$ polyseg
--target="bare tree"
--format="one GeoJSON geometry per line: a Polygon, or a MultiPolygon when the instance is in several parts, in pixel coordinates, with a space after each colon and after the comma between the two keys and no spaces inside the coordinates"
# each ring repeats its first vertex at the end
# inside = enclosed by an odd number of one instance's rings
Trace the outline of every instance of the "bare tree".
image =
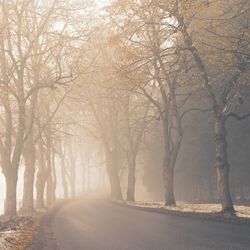
{"type": "Polygon", "coordinates": [[[121,140],[126,157],[127,161],[128,169],[127,197],[125,198],[129,201],[135,201],[136,181],[136,166],[137,158],[144,134],[147,127],[152,119],[149,115],[150,111],[150,103],[142,96],[138,97],[138,95],[129,90],[123,90],[122,93],[124,97],[120,98],[121,105],[121,109],[123,113],[123,117],[121,119],[121,127],[124,129],[121,129],[121,140]]]}
{"type": "Polygon", "coordinates": [[[175,205],[174,186],[174,170],[176,162],[180,149],[183,136],[182,116],[180,108],[188,97],[185,91],[179,90],[180,82],[178,75],[182,73],[183,69],[182,65],[179,65],[180,56],[174,52],[174,48],[172,44],[176,38],[175,35],[175,28],[170,24],[166,23],[167,15],[151,4],[151,1],[144,3],[137,3],[131,1],[126,5],[119,5],[119,1],[113,5],[119,10],[110,11],[114,20],[116,15],[123,15],[123,19],[117,18],[123,21],[118,23],[121,31],[115,37],[114,41],[120,43],[118,47],[118,51],[121,55],[123,62],[122,70],[129,80],[140,90],[140,94],[144,94],[156,108],[157,115],[162,122],[164,143],[164,153],[163,173],[165,184],[165,205],[175,205]]]}
{"type": "MultiPolygon", "coordinates": [[[[232,113],[233,106],[238,102],[241,103],[240,88],[241,78],[248,68],[246,58],[242,54],[248,53],[247,49],[244,45],[247,34],[243,21],[241,29],[238,25],[235,31],[235,23],[240,24],[235,18],[231,19],[231,15],[227,10],[227,3],[220,1],[206,5],[200,1],[196,1],[192,4],[185,3],[185,1],[176,1],[174,6],[165,5],[160,3],[159,6],[175,19],[175,26],[178,33],[182,38],[183,44],[176,48],[178,50],[187,51],[192,57],[202,82],[202,86],[206,92],[214,118],[214,129],[216,160],[216,164],[218,183],[222,206],[222,212],[234,213],[233,205],[229,189],[229,170],[230,168],[228,160],[227,143],[226,137],[227,135],[226,122],[228,118],[234,116],[242,120],[246,115],[241,116],[232,113]],[[225,60],[225,64],[221,66],[220,62],[223,50],[225,60]],[[207,23],[199,19],[197,9],[207,23]],[[211,64],[209,64],[209,55],[215,55],[211,64]],[[207,38],[207,41],[201,42],[201,35],[207,38]],[[223,43],[226,39],[228,43],[223,43]],[[204,30],[207,35],[204,36],[204,30]],[[198,45],[196,40],[200,41],[198,45]]],[[[229,8],[240,8],[241,4],[234,5],[233,0],[229,8]]]]}

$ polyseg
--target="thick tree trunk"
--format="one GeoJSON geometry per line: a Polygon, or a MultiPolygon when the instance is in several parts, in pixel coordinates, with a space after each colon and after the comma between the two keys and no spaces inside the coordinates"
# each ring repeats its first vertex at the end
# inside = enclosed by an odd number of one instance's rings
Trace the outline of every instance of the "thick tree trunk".
{"type": "Polygon", "coordinates": [[[27,151],[23,154],[24,156],[25,165],[24,180],[24,187],[23,192],[22,207],[21,209],[22,213],[32,213],[34,209],[33,200],[34,202],[33,194],[34,188],[34,184],[35,164],[35,153],[34,146],[32,143],[29,148],[24,149],[27,151]]]}
{"type": "Polygon", "coordinates": [[[122,200],[122,194],[121,190],[120,181],[117,170],[116,162],[115,157],[117,157],[113,155],[112,152],[107,152],[106,150],[107,172],[109,177],[111,192],[111,197],[118,200],[122,200]]]}
{"type": "Polygon", "coordinates": [[[236,200],[236,196],[235,187],[234,185],[231,185],[231,190],[230,188],[232,199],[234,202],[236,200]]]}
{"type": "Polygon", "coordinates": [[[120,182],[118,174],[112,170],[110,171],[108,170],[109,179],[110,181],[111,193],[111,197],[117,200],[121,200],[123,199],[122,196],[120,182]]]}
{"type": "Polygon", "coordinates": [[[37,173],[36,188],[36,207],[37,209],[41,209],[45,208],[44,196],[45,188],[46,181],[48,174],[46,167],[44,155],[45,151],[44,150],[43,145],[41,140],[39,140],[38,147],[38,158],[39,168],[37,173]]]}
{"type": "Polygon", "coordinates": [[[47,207],[51,207],[55,204],[56,198],[56,193],[55,195],[56,187],[56,183],[55,168],[54,155],[52,152],[52,150],[48,149],[47,156],[47,167],[48,171],[47,186],[47,207]],[[52,160],[51,158],[52,156],[52,160]]]}
{"type": "MultiPolygon", "coordinates": [[[[169,125],[168,117],[165,117],[165,120],[163,120],[163,124],[164,142],[164,148],[165,148],[163,164],[163,175],[165,187],[165,193],[164,197],[166,206],[175,206],[176,204],[174,190],[174,172],[175,162],[170,159],[174,157],[173,152],[170,152],[170,142],[169,125]],[[170,163],[173,162],[173,164],[170,163]]],[[[176,153],[176,157],[177,159],[177,155],[176,153]]]]}
{"type": "Polygon", "coordinates": [[[50,173],[47,179],[47,203],[47,207],[50,207],[54,205],[56,200],[55,191],[55,184],[53,178],[51,174],[50,173]]]}
{"type": "Polygon", "coordinates": [[[22,203],[22,207],[21,209],[23,213],[32,213],[34,209],[33,202],[33,195],[34,177],[35,170],[34,168],[35,162],[33,163],[26,163],[24,175],[24,185],[22,203]]]}
{"type": "Polygon", "coordinates": [[[6,191],[5,210],[5,215],[11,216],[15,216],[17,212],[17,204],[16,197],[17,179],[18,181],[17,173],[13,170],[14,171],[10,171],[5,175],[6,187],[6,191]]]}
{"type": "Polygon", "coordinates": [[[222,212],[233,213],[234,213],[234,209],[232,200],[230,192],[229,181],[229,176],[230,166],[228,161],[227,148],[227,144],[226,137],[227,133],[224,120],[221,118],[216,117],[214,125],[215,139],[216,161],[217,177],[218,189],[221,202],[222,206],[222,212]]]}
{"type": "Polygon", "coordinates": [[[37,194],[36,201],[36,207],[37,209],[41,209],[45,208],[44,195],[46,179],[47,179],[47,175],[46,172],[39,170],[39,171],[37,175],[36,190],[37,194]]]}
{"type": "Polygon", "coordinates": [[[133,158],[129,160],[129,170],[128,177],[127,194],[127,201],[134,201],[135,199],[135,190],[136,178],[135,174],[136,168],[136,161],[135,157],[131,157],[133,158]]]}
{"type": "Polygon", "coordinates": [[[174,192],[174,171],[173,167],[172,169],[165,158],[164,163],[164,173],[165,189],[165,205],[168,206],[175,206],[176,204],[176,202],[174,192]]]}
{"type": "Polygon", "coordinates": [[[47,207],[50,207],[54,205],[55,201],[55,189],[56,181],[54,177],[53,179],[53,174],[55,177],[54,168],[54,154],[53,149],[52,138],[51,133],[50,126],[48,126],[45,132],[46,140],[46,162],[47,170],[46,189],[47,193],[46,194],[47,201],[46,203],[47,207]]]}
{"type": "MultiPolygon", "coordinates": [[[[20,100],[18,104],[18,128],[16,134],[16,139],[15,144],[12,155],[11,152],[11,140],[8,141],[6,151],[5,153],[8,152],[8,156],[1,156],[3,164],[3,171],[5,176],[6,184],[6,197],[5,210],[5,214],[11,216],[15,216],[17,211],[16,191],[18,178],[18,172],[21,154],[23,145],[23,141],[25,125],[25,105],[22,98],[21,97],[22,101],[20,100]]],[[[11,127],[11,123],[7,125],[11,127]]],[[[9,136],[11,136],[11,133],[9,133],[9,136]]]]}
{"type": "Polygon", "coordinates": [[[214,179],[215,181],[216,177],[214,177],[214,171],[211,171],[208,175],[207,182],[208,194],[207,201],[211,203],[216,202],[216,185],[214,185],[214,179]]]}

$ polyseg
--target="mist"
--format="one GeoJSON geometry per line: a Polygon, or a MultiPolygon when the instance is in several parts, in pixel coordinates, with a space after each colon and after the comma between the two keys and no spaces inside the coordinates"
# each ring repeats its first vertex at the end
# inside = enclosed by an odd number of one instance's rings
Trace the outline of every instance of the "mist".
{"type": "MultiPolygon", "coordinates": [[[[7,220],[20,216],[33,216],[40,212],[46,213],[60,204],[88,200],[95,207],[98,199],[128,206],[151,207],[184,212],[191,207],[192,212],[201,209],[205,214],[218,213],[222,216],[235,217],[242,205],[247,212],[250,202],[250,125],[250,88],[249,83],[250,71],[250,40],[249,18],[250,2],[245,0],[193,1],[90,1],[80,0],[64,1],[2,0],[0,6],[0,213],[7,220]]],[[[75,210],[76,206],[66,210],[67,214],[75,210]]]]}

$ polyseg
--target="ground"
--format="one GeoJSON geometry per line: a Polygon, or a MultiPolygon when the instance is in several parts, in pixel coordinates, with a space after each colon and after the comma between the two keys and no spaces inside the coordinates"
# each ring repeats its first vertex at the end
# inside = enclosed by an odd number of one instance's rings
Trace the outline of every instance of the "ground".
{"type": "MultiPolygon", "coordinates": [[[[122,201],[118,203],[124,204],[130,206],[141,208],[146,208],[154,210],[160,210],[163,212],[165,211],[174,214],[187,215],[191,215],[199,217],[203,216],[204,217],[222,217],[220,214],[221,209],[221,205],[219,204],[190,204],[182,202],[177,202],[177,206],[165,206],[164,203],[156,202],[128,202],[122,201]]],[[[250,206],[244,205],[234,205],[236,211],[235,214],[238,220],[240,220],[243,222],[250,222],[250,206]]],[[[224,214],[224,220],[228,219],[224,214]]]]}
{"type": "Polygon", "coordinates": [[[25,248],[28,242],[30,242],[34,236],[34,233],[39,224],[39,220],[40,216],[18,216],[11,218],[12,219],[8,218],[7,219],[3,216],[1,216],[0,221],[0,249],[3,250],[15,250],[21,250],[25,248]]]}
{"type": "Polygon", "coordinates": [[[44,220],[39,232],[28,249],[34,250],[45,249],[76,250],[123,250],[170,250],[175,249],[182,250],[224,250],[228,250],[232,249],[241,250],[246,250],[250,248],[250,229],[249,225],[233,223],[212,221],[198,218],[194,218],[186,216],[182,217],[174,215],[148,211],[134,207],[132,208],[122,204],[118,204],[104,199],[96,199],[92,198],[72,201],[67,203],[52,213],[44,220]]]}
{"type": "Polygon", "coordinates": [[[118,250],[122,249],[131,250],[172,250],[170,249],[187,250],[214,250],[232,249],[241,250],[250,249],[250,231],[249,222],[250,208],[246,206],[236,206],[240,219],[222,217],[224,220],[214,220],[214,216],[217,216],[220,206],[213,204],[189,204],[179,203],[177,207],[165,207],[159,203],[127,202],[116,202],[100,198],[87,198],[68,201],[58,203],[55,207],[42,216],[18,217],[0,224],[1,237],[0,244],[0,249],[51,250],[118,250]]]}

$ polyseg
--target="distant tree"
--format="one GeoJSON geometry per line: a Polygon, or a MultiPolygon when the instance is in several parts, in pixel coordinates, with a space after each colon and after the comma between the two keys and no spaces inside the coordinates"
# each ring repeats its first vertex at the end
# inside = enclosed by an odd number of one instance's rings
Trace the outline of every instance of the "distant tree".
{"type": "Polygon", "coordinates": [[[184,114],[182,115],[181,109],[187,100],[189,96],[188,92],[181,86],[186,84],[183,75],[185,71],[181,56],[175,52],[175,48],[172,44],[176,41],[175,26],[165,21],[169,18],[160,8],[156,8],[150,1],[144,3],[132,1],[129,1],[125,4],[118,1],[110,8],[111,17],[117,25],[119,29],[113,40],[114,46],[116,46],[122,62],[120,67],[130,81],[139,88],[139,92],[148,98],[148,99],[155,107],[158,119],[160,119],[163,127],[164,149],[163,175],[165,186],[165,205],[175,205],[174,186],[174,171],[183,136],[183,130],[182,121],[184,114]],[[122,14],[123,18],[119,18],[122,14]]]}

